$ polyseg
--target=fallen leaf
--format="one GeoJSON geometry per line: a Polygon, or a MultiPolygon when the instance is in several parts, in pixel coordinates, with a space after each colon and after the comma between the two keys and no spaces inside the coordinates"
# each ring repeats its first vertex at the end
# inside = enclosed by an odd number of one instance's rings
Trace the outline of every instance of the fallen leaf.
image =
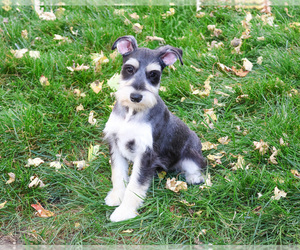
{"type": "Polygon", "coordinates": [[[278,189],[277,185],[274,190],[274,196],[271,197],[271,199],[279,200],[281,197],[286,197],[287,193],[278,189]]]}
{"type": "Polygon", "coordinates": [[[40,158],[36,158],[32,159],[30,158],[29,157],[28,162],[25,166],[26,167],[34,166],[36,167],[45,162],[40,158]]]}
{"type": "Polygon", "coordinates": [[[119,54],[117,50],[116,50],[110,54],[109,56],[112,60],[116,60],[115,59],[119,54]]]}
{"type": "Polygon", "coordinates": [[[281,139],[279,141],[281,146],[288,146],[289,144],[284,142],[283,138],[279,138],[281,139]]]}
{"type": "Polygon", "coordinates": [[[273,145],[272,150],[273,151],[272,154],[269,159],[269,162],[276,165],[277,164],[279,163],[277,162],[275,157],[278,155],[278,151],[273,145]]]}
{"type": "Polygon", "coordinates": [[[100,72],[103,64],[105,64],[109,62],[109,60],[104,54],[102,50],[100,53],[93,53],[91,54],[91,58],[93,61],[93,65],[95,65],[95,72],[100,72]]]}
{"type": "Polygon", "coordinates": [[[163,44],[165,44],[165,40],[163,38],[155,36],[146,36],[146,42],[153,41],[158,41],[162,43],[163,44]]]}
{"type": "Polygon", "coordinates": [[[160,86],[159,90],[163,92],[166,92],[167,90],[165,86],[160,86]]]}
{"type": "Polygon", "coordinates": [[[245,161],[243,156],[239,155],[238,154],[238,159],[236,163],[233,164],[232,170],[243,169],[244,169],[245,161]]]}
{"type": "Polygon", "coordinates": [[[9,179],[6,183],[6,184],[10,184],[15,181],[15,174],[11,172],[12,173],[8,173],[9,177],[9,179]]]}
{"type": "Polygon", "coordinates": [[[85,66],[84,64],[80,65],[79,66],[78,62],[76,68],[74,64],[71,68],[70,66],[66,68],[69,70],[73,72],[74,71],[81,71],[86,70],[90,68],[89,66],[85,66]]]}
{"type": "Polygon", "coordinates": [[[30,179],[31,183],[27,186],[30,188],[33,187],[37,187],[39,184],[39,187],[44,187],[45,185],[39,178],[35,176],[31,176],[30,179]]]}
{"type": "Polygon", "coordinates": [[[221,29],[214,29],[213,34],[213,35],[217,37],[221,35],[223,32],[221,29]]]}
{"type": "Polygon", "coordinates": [[[80,104],[80,105],[76,107],[76,110],[77,112],[85,110],[84,109],[84,108],[82,104],[80,104]]]}
{"type": "Polygon", "coordinates": [[[132,229],[129,229],[121,231],[121,233],[131,233],[135,231],[132,229]]]}
{"type": "Polygon", "coordinates": [[[216,29],[216,25],[207,25],[207,29],[210,31],[214,31],[216,29]]]}
{"type": "Polygon", "coordinates": [[[52,39],[57,40],[61,41],[58,43],[59,45],[66,42],[70,43],[73,41],[71,40],[67,37],[64,37],[60,35],[56,34],[54,34],[54,38],[52,39]]]}
{"type": "Polygon", "coordinates": [[[242,68],[238,70],[233,66],[232,65],[232,70],[235,74],[236,75],[241,77],[245,77],[249,72],[250,71],[246,71],[242,68]]]}
{"type": "Polygon", "coordinates": [[[222,137],[218,139],[219,142],[224,145],[228,144],[231,140],[227,137],[229,136],[224,136],[226,137],[222,137]]]}
{"type": "Polygon", "coordinates": [[[296,170],[291,170],[291,172],[296,178],[300,178],[300,173],[296,170]]]}
{"type": "Polygon", "coordinates": [[[174,8],[170,8],[166,13],[162,14],[161,14],[163,19],[165,19],[170,16],[173,16],[175,13],[175,9],[174,8]]]}
{"type": "Polygon", "coordinates": [[[84,93],[80,93],[82,92],[78,89],[74,89],[73,92],[77,97],[84,97],[87,95],[84,93]]]}
{"type": "Polygon", "coordinates": [[[196,13],[195,17],[196,15],[196,18],[201,18],[205,16],[207,14],[204,12],[200,12],[196,13]]]}
{"type": "Polygon", "coordinates": [[[38,51],[29,51],[29,56],[35,59],[38,58],[40,58],[40,52],[38,51]]]}
{"type": "Polygon", "coordinates": [[[191,65],[189,66],[197,71],[195,72],[202,72],[204,70],[202,69],[194,67],[196,66],[191,65]]]}
{"type": "Polygon", "coordinates": [[[249,98],[249,95],[245,94],[244,95],[240,95],[236,97],[236,102],[240,102],[243,98],[249,98]]]}
{"type": "Polygon", "coordinates": [[[80,227],[80,223],[76,222],[74,225],[75,229],[76,228],[80,227]]]}
{"type": "Polygon", "coordinates": [[[115,91],[119,88],[120,74],[116,73],[107,81],[108,86],[113,90],[115,91]]]}
{"type": "Polygon", "coordinates": [[[135,12],[131,14],[128,15],[133,19],[138,20],[140,18],[138,14],[135,12]]]}
{"type": "Polygon", "coordinates": [[[210,150],[213,149],[217,149],[218,144],[215,144],[208,141],[204,142],[202,144],[202,151],[210,150]]]}
{"type": "Polygon", "coordinates": [[[24,39],[28,39],[28,31],[26,29],[21,31],[21,35],[24,39]]]}
{"type": "Polygon", "coordinates": [[[221,95],[225,97],[231,96],[230,95],[221,91],[215,91],[215,94],[221,95]]]}
{"type": "Polygon", "coordinates": [[[74,31],[73,32],[73,27],[70,27],[70,30],[73,35],[77,36],[78,34],[78,30],[74,31]]]}
{"type": "Polygon", "coordinates": [[[181,190],[187,190],[187,186],[186,182],[180,181],[175,181],[177,180],[173,177],[172,179],[168,178],[166,182],[166,188],[172,191],[177,193],[181,190]]]}
{"type": "Polygon", "coordinates": [[[263,155],[267,152],[268,148],[269,147],[267,142],[265,142],[261,139],[259,142],[255,141],[253,143],[255,147],[255,150],[259,150],[259,152],[262,156],[263,155]]]}
{"type": "Polygon", "coordinates": [[[92,110],[89,115],[88,122],[92,125],[96,125],[97,121],[94,117],[93,119],[94,113],[92,110]]]}
{"type": "Polygon", "coordinates": [[[37,212],[34,214],[39,217],[46,218],[54,216],[55,214],[52,212],[43,208],[40,203],[36,204],[31,204],[31,208],[32,206],[37,212]]]}
{"type": "Polygon", "coordinates": [[[263,57],[261,56],[260,55],[257,59],[257,64],[261,65],[263,60],[263,57]]]}
{"type": "Polygon", "coordinates": [[[259,37],[257,37],[257,40],[260,41],[264,41],[265,39],[265,37],[263,36],[259,37]]]}
{"type": "Polygon", "coordinates": [[[0,209],[3,209],[5,206],[7,202],[7,201],[2,202],[4,203],[0,203],[0,209]]]}
{"type": "Polygon", "coordinates": [[[195,203],[190,203],[185,200],[180,200],[179,202],[189,207],[194,206],[195,206],[195,203]]]}
{"type": "Polygon", "coordinates": [[[72,164],[76,165],[78,171],[79,170],[83,170],[90,165],[86,163],[85,160],[80,160],[82,161],[73,161],[72,164]]]}
{"type": "Polygon", "coordinates": [[[262,208],[262,206],[259,206],[254,209],[253,208],[253,212],[259,212],[262,208]]]}
{"type": "Polygon", "coordinates": [[[50,162],[50,167],[53,167],[57,170],[61,169],[61,163],[58,161],[53,161],[55,162],[50,162]]]}
{"type": "Polygon", "coordinates": [[[15,55],[13,56],[16,58],[22,58],[27,51],[28,53],[28,49],[26,48],[22,49],[16,50],[11,50],[11,53],[15,55]]]}
{"type": "Polygon", "coordinates": [[[225,152],[223,151],[216,154],[212,155],[211,154],[207,156],[207,159],[211,161],[215,161],[221,159],[225,154],[225,152]]]}
{"type": "Polygon", "coordinates": [[[48,78],[43,75],[42,74],[39,80],[42,86],[49,86],[50,84],[48,80],[48,78]]]}
{"type": "Polygon", "coordinates": [[[135,23],[132,28],[133,28],[134,32],[137,34],[141,33],[143,29],[143,26],[138,23],[135,23]]]}
{"type": "Polygon", "coordinates": [[[43,20],[51,21],[56,20],[56,17],[52,10],[49,12],[44,12],[39,15],[39,18],[43,20]]]}
{"type": "Polygon", "coordinates": [[[229,72],[233,70],[232,69],[221,63],[217,63],[217,65],[221,71],[225,72],[229,72]]]}
{"type": "Polygon", "coordinates": [[[253,65],[247,58],[243,58],[242,60],[243,62],[243,66],[244,70],[249,71],[251,71],[253,67],[253,65]]]}
{"type": "Polygon", "coordinates": [[[95,93],[97,94],[102,90],[102,86],[104,82],[105,81],[99,82],[101,81],[97,80],[93,82],[93,84],[92,82],[90,86],[95,93]]]}
{"type": "Polygon", "coordinates": [[[125,10],[123,9],[114,9],[114,10],[113,14],[116,15],[120,15],[121,16],[125,14],[125,10]]]}
{"type": "Polygon", "coordinates": [[[99,153],[100,149],[100,145],[94,145],[96,146],[90,145],[89,149],[88,150],[88,161],[90,162],[96,159],[100,152],[99,153]]]}
{"type": "Polygon", "coordinates": [[[261,193],[257,193],[258,197],[258,199],[263,196],[262,195],[261,193]]]}
{"type": "Polygon", "coordinates": [[[198,187],[201,189],[203,189],[208,188],[212,186],[211,177],[210,173],[208,173],[206,178],[205,183],[205,184],[198,187]]]}

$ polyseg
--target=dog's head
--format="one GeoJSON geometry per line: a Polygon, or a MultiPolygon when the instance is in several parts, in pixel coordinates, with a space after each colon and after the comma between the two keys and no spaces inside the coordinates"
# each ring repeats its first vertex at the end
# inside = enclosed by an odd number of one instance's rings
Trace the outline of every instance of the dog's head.
{"type": "Polygon", "coordinates": [[[136,39],[132,36],[123,36],[116,40],[112,47],[113,50],[117,48],[118,52],[123,55],[123,64],[121,74],[121,78],[119,84],[119,88],[116,94],[118,101],[124,106],[126,106],[135,110],[142,110],[153,107],[156,104],[162,71],[167,66],[172,65],[178,58],[182,64],[182,50],[168,45],[160,47],[154,50],[146,48],[138,48],[136,39]]]}

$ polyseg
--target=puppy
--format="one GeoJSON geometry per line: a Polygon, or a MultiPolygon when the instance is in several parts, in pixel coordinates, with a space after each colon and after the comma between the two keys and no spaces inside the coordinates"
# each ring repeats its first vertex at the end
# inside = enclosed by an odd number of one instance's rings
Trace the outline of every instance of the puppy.
{"type": "Polygon", "coordinates": [[[137,210],[142,204],[157,168],[161,168],[165,170],[176,170],[185,174],[186,181],[190,184],[200,184],[205,180],[200,172],[205,170],[206,162],[202,155],[201,143],[196,134],[192,131],[178,118],[169,111],[159,94],[161,75],[164,68],[175,63],[178,58],[182,64],[182,50],[168,45],[153,50],[146,48],[138,48],[137,42],[133,36],[124,36],[117,39],[111,49],[116,49],[123,57],[123,64],[119,84],[119,88],[115,94],[116,98],[116,103],[104,130],[105,138],[110,146],[112,177],[113,187],[105,199],[105,203],[110,206],[118,206],[110,216],[110,220],[114,222],[126,220],[137,216],[137,210]],[[133,163],[130,180],[128,174],[128,161],[133,163]]]}

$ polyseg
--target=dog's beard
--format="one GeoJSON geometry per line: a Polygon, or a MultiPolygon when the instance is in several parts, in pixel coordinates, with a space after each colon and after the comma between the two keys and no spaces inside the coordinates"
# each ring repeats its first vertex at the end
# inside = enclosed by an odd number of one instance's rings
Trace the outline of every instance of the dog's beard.
{"type": "Polygon", "coordinates": [[[135,110],[140,111],[151,108],[156,105],[157,101],[157,99],[156,94],[155,94],[149,90],[138,91],[138,92],[132,87],[130,86],[124,86],[119,88],[119,90],[115,93],[117,100],[122,104],[120,105],[125,106],[131,108],[135,110]],[[130,100],[130,95],[133,93],[137,93],[141,94],[143,97],[141,101],[137,103],[130,100]]]}

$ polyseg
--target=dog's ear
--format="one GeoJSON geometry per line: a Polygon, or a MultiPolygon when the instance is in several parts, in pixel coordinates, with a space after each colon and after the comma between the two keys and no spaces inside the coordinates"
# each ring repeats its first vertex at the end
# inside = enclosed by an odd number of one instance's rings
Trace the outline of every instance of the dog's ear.
{"type": "Polygon", "coordinates": [[[180,62],[183,66],[182,55],[183,53],[181,49],[167,45],[162,47],[161,47],[157,50],[159,50],[159,57],[162,61],[164,64],[164,66],[168,66],[174,64],[178,58],[180,62]]]}
{"type": "Polygon", "coordinates": [[[136,50],[138,48],[136,39],[132,36],[130,35],[128,36],[119,37],[114,43],[112,47],[112,51],[113,50],[117,48],[117,49],[120,54],[124,56],[129,54],[136,50]]]}

